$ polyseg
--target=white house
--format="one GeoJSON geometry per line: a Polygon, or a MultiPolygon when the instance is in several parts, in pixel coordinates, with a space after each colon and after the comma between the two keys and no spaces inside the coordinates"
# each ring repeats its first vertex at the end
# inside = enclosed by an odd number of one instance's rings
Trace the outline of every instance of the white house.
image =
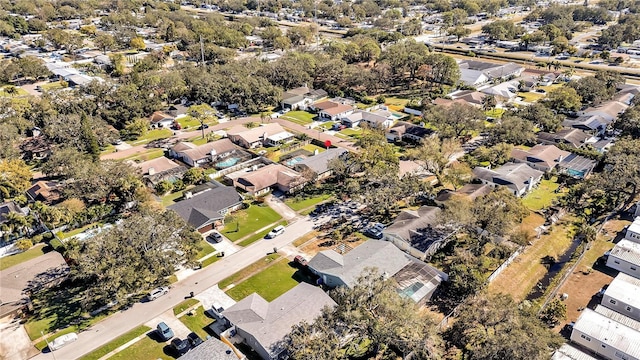
{"type": "Polygon", "coordinates": [[[476,87],[483,84],[488,83],[489,79],[482,71],[470,69],[466,69],[460,68],[460,82],[465,85],[470,86],[476,87]]]}
{"type": "Polygon", "coordinates": [[[607,307],[619,313],[638,321],[640,321],[640,279],[631,276],[624,273],[619,273],[606,290],[602,299],[602,304],[607,307]]]}
{"type": "Polygon", "coordinates": [[[622,238],[609,253],[606,264],[609,267],[640,279],[640,243],[636,243],[622,238]]]}
{"type": "Polygon", "coordinates": [[[492,187],[503,186],[507,187],[515,196],[522,196],[533,189],[541,180],[543,172],[532,168],[526,164],[507,163],[500,167],[495,169],[491,169],[483,167],[477,167],[473,169],[474,177],[483,183],[492,187]]]}
{"type": "Polygon", "coordinates": [[[627,228],[625,235],[625,239],[638,243],[640,243],[640,216],[639,216],[637,217],[636,217],[632,224],[627,228]]]}
{"type": "Polygon", "coordinates": [[[587,308],[585,308],[575,324],[570,337],[571,341],[607,359],[617,359],[640,360],[640,332],[622,324],[604,315],[587,308]]]}

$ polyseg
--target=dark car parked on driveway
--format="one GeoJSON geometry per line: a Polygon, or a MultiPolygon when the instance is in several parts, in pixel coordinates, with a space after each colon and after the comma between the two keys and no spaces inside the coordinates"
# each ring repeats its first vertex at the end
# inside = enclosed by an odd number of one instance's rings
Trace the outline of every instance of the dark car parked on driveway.
{"type": "Polygon", "coordinates": [[[188,352],[190,349],[190,345],[188,341],[186,339],[184,340],[177,338],[176,338],[171,341],[171,346],[176,355],[181,356],[188,352]]]}
{"type": "Polygon", "coordinates": [[[187,336],[187,338],[192,348],[196,347],[203,343],[203,341],[196,333],[192,332],[187,336]]]}

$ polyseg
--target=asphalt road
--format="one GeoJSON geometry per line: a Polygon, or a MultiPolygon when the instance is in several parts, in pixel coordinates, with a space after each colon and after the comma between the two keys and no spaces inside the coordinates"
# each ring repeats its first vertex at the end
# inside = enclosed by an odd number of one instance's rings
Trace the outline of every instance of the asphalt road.
{"type": "Polygon", "coordinates": [[[171,309],[185,299],[191,291],[198,294],[263,257],[273,251],[274,246],[280,248],[287,245],[312,230],[314,223],[307,217],[288,226],[284,234],[274,239],[266,240],[261,240],[203,269],[196,272],[191,276],[177,283],[173,284],[169,293],[152,302],[138,303],[126,310],[117,313],[109,317],[79,334],[78,340],[52,353],[41,353],[31,359],[39,360],[52,360],[54,353],[57,360],[70,359],[76,359],[107,343],[113,339],[154,318],[171,309]]]}

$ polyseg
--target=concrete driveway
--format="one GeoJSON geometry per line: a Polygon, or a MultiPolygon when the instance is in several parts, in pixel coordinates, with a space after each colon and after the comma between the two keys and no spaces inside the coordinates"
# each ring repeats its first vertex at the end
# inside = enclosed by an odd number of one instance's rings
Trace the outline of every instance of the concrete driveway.
{"type": "Polygon", "coordinates": [[[33,347],[29,338],[23,326],[22,327],[18,321],[8,321],[10,320],[0,322],[0,358],[4,360],[20,360],[27,359],[39,352],[33,347]]]}
{"type": "Polygon", "coordinates": [[[165,322],[173,331],[176,338],[185,339],[191,331],[177,318],[173,314],[173,310],[170,310],[157,317],[150,320],[145,325],[153,329],[155,329],[160,322],[165,322]]]}

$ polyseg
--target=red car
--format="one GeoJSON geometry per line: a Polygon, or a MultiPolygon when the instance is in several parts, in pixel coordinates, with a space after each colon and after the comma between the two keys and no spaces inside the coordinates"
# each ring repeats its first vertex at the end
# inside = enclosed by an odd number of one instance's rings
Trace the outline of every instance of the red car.
{"type": "Polygon", "coordinates": [[[294,262],[300,266],[302,267],[306,267],[308,263],[306,259],[300,255],[298,255],[294,258],[294,262]]]}

